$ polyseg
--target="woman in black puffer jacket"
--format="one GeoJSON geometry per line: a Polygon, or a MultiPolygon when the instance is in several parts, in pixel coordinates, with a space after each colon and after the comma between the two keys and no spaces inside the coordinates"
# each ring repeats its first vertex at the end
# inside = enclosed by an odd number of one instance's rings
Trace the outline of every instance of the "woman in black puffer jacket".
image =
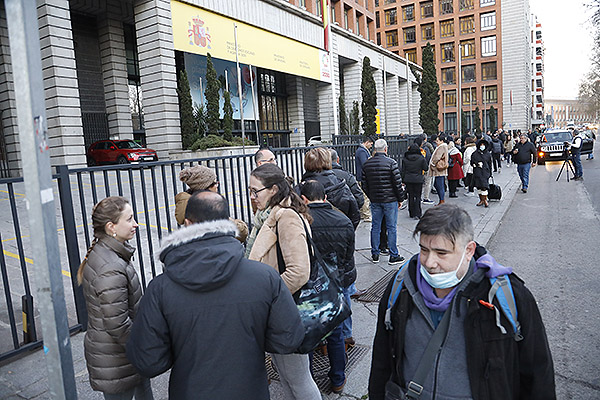
{"type": "Polygon", "coordinates": [[[113,196],[104,199],[94,206],[92,216],[94,239],[78,271],[78,283],[82,285],[88,312],[88,325],[84,341],[85,355],[92,389],[103,392],[105,399],[112,400],[120,399],[131,400],[135,394],[135,399],[153,400],[150,380],[139,375],[126,357],[125,347],[142,295],[140,283],[131,260],[135,249],[127,243],[135,234],[138,225],[135,220],[132,209],[127,200],[123,197],[113,196]]]}
{"type": "Polygon", "coordinates": [[[489,144],[485,139],[481,139],[477,142],[476,149],[477,149],[471,156],[471,164],[473,167],[473,185],[477,188],[480,200],[477,206],[482,206],[489,207],[488,198],[489,180],[492,174],[492,157],[489,150],[489,144]]]}
{"type": "Polygon", "coordinates": [[[408,195],[408,205],[409,215],[411,218],[420,219],[422,213],[421,204],[421,194],[424,181],[424,175],[428,169],[428,164],[424,156],[422,155],[420,147],[416,144],[412,144],[404,155],[401,171],[402,182],[405,184],[408,195]]]}

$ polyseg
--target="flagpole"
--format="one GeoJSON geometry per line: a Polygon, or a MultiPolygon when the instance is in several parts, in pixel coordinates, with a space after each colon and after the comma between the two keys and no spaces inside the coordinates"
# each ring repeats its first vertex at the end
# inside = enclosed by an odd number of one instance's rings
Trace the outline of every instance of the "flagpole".
{"type": "Polygon", "coordinates": [[[457,105],[456,103],[457,108],[458,134],[461,135],[462,133],[462,75],[461,63],[462,59],[462,47],[459,41],[458,62],[458,84],[457,105]]]}
{"type": "Polygon", "coordinates": [[[334,55],[332,43],[331,24],[329,16],[330,4],[330,0],[322,0],[322,17],[324,25],[324,44],[329,54],[329,69],[331,80],[332,100],[333,116],[334,128],[333,132],[335,137],[339,134],[338,119],[338,99],[336,99],[335,79],[334,70],[334,55]]]}
{"type": "Polygon", "coordinates": [[[250,78],[251,90],[253,106],[253,115],[255,123],[256,139],[258,144],[259,142],[260,144],[259,135],[259,130],[258,126],[259,122],[257,119],[257,113],[256,109],[258,106],[257,102],[255,98],[255,94],[253,76],[253,69],[252,65],[249,66],[250,72],[250,78]]]}

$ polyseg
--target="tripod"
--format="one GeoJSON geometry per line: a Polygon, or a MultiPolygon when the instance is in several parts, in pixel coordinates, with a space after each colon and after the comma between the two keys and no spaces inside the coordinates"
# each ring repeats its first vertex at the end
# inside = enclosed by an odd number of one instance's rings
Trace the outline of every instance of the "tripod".
{"type": "Polygon", "coordinates": [[[570,180],[569,173],[569,169],[574,177],[575,177],[575,173],[574,168],[572,164],[572,158],[567,149],[565,159],[562,165],[556,180],[557,181],[559,180],[561,175],[564,169],[566,171],[566,179],[568,183],[570,180]],[[565,169],[565,165],[566,166],[568,167],[565,169]]]}

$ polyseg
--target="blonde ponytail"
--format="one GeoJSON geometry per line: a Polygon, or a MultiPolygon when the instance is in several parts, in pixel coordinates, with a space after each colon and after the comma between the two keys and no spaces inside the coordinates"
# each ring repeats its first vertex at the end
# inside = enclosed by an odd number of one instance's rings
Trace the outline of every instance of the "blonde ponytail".
{"type": "Polygon", "coordinates": [[[81,285],[83,281],[83,271],[87,263],[88,257],[96,244],[98,242],[98,238],[94,237],[93,241],[88,249],[83,261],[82,262],[79,267],[77,274],[77,279],[78,285],[81,285]]]}

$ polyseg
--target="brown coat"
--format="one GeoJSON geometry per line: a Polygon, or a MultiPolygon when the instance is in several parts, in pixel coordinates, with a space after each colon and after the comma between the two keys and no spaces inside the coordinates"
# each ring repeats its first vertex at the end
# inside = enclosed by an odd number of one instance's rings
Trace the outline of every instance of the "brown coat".
{"type": "Polygon", "coordinates": [[[84,268],[82,285],[88,312],[88,324],[84,342],[85,354],[91,387],[95,390],[111,394],[121,393],[130,389],[141,383],[142,378],[128,360],[125,353],[125,347],[142,295],[142,291],[138,277],[131,260],[134,250],[130,245],[122,243],[111,237],[102,237],[94,247],[88,257],[87,263],[84,268]]]}
{"type": "MultiPolygon", "coordinates": [[[[310,273],[310,261],[306,239],[306,234],[301,220],[298,214],[292,209],[275,206],[259,231],[250,252],[249,259],[259,261],[278,269],[277,253],[276,249],[277,235],[276,230],[278,226],[279,233],[279,242],[284,260],[286,264],[286,269],[281,277],[292,294],[301,288],[308,280],[310,273]]],[[[308,228],[310,233],[310,225],[305,221],[308,228]]]]}
{"type": "MultiPolygon", "coordinates": [[[[176,206],[175,209],[175,216],[176,220],[179,225],[183,225],[185,220],[185,212],[187,205],[188,200],[192,195],[185,191],[178,193],[175,197],[176,206]]],[[[238,231],[236,237],[241,243],[245,243],[248,235],[248,228],[245,222],[238,219],[234,219],[230,218],[231,221],[234,222],[238,231]]]]}
{"type": "Polygon", "coordinates": [[[447,168],[442,171],[438,170],[435,166],[437,162],[441,159],[445,159],[447,166],[449,162],[448,157],[448,147],[446,143],[443,143],[436,147],[432,155],[429,165],[428,176],[436,177],[439,176],[447,176],[448,172],[447,168]]]}

